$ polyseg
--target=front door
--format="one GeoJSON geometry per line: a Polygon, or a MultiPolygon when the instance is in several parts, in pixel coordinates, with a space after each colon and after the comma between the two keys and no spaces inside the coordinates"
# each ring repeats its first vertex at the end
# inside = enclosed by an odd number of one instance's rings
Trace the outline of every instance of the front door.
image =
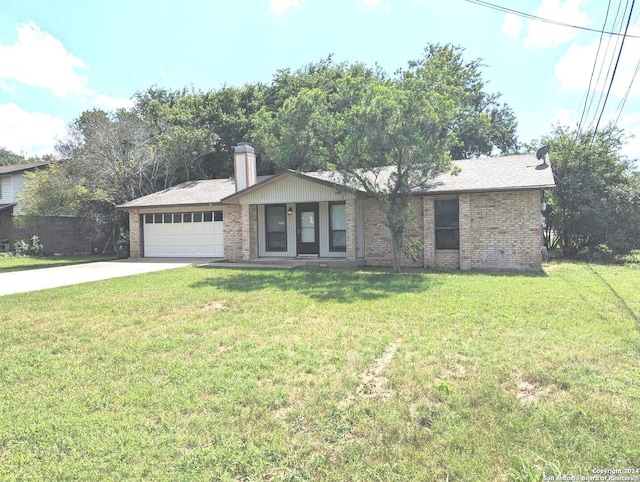
{"type": "Polygon", "coordinates": [[[318,207],[318,203],[311,203],[307,204],[296,204],[297,230],[297,255],[310,254],[319,254],[319,230],[318,207]]]}

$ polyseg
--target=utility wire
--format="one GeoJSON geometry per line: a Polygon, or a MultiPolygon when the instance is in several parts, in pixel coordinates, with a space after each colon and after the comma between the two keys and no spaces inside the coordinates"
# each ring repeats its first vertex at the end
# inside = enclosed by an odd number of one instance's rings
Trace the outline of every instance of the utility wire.
{"type": "Polygon", "coordinates": [[[625,30],[620,47],[611,79],[603,105],[598,120],[594,129],[592,138],[590,144],[590,146],[593,142],[604,112],[609,95],[611,91],[613,82],[616,74],[617,69],[626,38],[632,15],[635,3],[635,0],[632,0],[631,7],[629,13],[625,30]]]}
{"type": "Polygon", "coordinates": [[[554,25],[568,27],[593,32],[601,33],[614,36],[625,36],[631,38],[640,38],[640,36],[622,34],[617,32],[609,31],[603,31],[573,24],[570,24],[530,14],[495,4],[482,0],[463,0],[467,2],[507,13],[509,13],[532,20],[540,21],[554,25]]]}
{"type": "MultiPolygon", "coordinates": [[[[610,49],[612,41],[612,37],[608,37],[607,44],[596,82],[596,88],[594,91],[587,110],[587,117],[591,111],[596,95],[596,90],[600,91],[592,120],[590,124],[591,128],[595,123],[606,92],[606,84],[612,71],[614,64],[615,53],[619,48],[620,37],[615,37],[615,42],[610,54],[610,49]],[[597,88],[600,84],[606,59],[609,59],[607,70],[602,80],[602,84],[601,88],[597,88]]],[[[620,0],[612,26],[615,30],[622,30],[624,24],[624,20],[629,6],[629,0],[626,0],[624,10],[620,16],[620,11],[623,2],[620,0]],[[619,27],[616,26],[619,18],[619,27]]]]}
{"type": "Polygon", "coordinates": [[[604,35],[604,30],[606,26],[608,18],[611,5],[611,0],[609,0],[603,25],[599,40],[597,51],[594,60],[587,90],[585,96],[583,108],[579,123],[576,131],[575,142],[579,136],[584,118],[587,110],[587,105],[594,75],[596,70],[597,62],[600,52],[604,35]]]}

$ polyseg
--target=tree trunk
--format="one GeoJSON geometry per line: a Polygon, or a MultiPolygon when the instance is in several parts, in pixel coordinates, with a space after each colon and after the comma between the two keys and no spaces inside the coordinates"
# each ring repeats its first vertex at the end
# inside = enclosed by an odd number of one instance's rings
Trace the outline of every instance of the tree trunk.
{"type": "Polygon", "coordinates": [[[390,229],[392,249],[393,258],[392,265],[393,270],[396,274],[400,272],[400,258],[401,252],[399,240],[397,238],[397,233],[393,229],[389,228],[390,229]]]}

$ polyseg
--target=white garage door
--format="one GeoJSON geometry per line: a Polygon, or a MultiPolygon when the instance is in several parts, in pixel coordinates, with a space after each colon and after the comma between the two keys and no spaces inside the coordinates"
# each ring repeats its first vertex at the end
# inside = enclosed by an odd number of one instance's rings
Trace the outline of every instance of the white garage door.
{"type": "Polygon", "coordinates": [[[206,212],[192,212],[161,214],[144,214],[144,257],[224,257],[223,236],[223,222],[222,211],[210,211],[206,212]]]}

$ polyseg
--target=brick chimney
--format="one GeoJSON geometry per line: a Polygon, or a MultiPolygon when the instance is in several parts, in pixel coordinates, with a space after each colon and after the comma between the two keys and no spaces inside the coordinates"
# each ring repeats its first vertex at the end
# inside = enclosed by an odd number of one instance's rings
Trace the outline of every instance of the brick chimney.
{"type": "Polygon", "coordinates": [[[236,192],[243,190],[253,185],[257,182],[257,171],[255,150],[248,142],[240,142],[234,149],[234,172],[236,192]]]}

